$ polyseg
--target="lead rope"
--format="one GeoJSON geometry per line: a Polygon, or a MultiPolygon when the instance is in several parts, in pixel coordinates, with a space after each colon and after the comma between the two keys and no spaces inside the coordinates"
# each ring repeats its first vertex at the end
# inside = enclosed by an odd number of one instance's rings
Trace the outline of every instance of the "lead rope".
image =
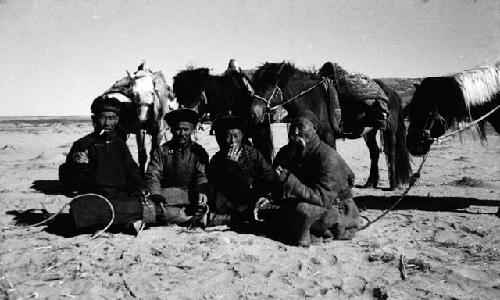
{"type": "Polygon", "coordinates": [[[289,99],[284,102],[278,104],[274,106],[270,107],[270,110],[274,110],[285,105],[290,102],[295,100],[300,97],[308,93],[327,80],[328,79],[324,78],[323,79],[312,86],[306,90],[303,91],[297,95],[289,99]]]}
{"type": "MultiPolygon", "coordinates": [[[[406,189],[400,196],[392,205],[376,218],[372,221],[370,221],[365,225],[359,229],[359,231],[363,230],[367,228],[384,217],[391,211],[401,202],[411,189],[417,182],[421,175],[421,171],[431,151],[433,143],[428,152],[424,155],[417,171],[411,176],[409,185],[406,189]]],[[[483,120],[492,114],[500,108],[500,104],[499,104],[489,112],[481,117],[477,119],[463,127],[452,132],[444,135],[441,137],[434,139],[435,142],[440,143],[444,140],[473,126],[479,122],[483,120]]]]}

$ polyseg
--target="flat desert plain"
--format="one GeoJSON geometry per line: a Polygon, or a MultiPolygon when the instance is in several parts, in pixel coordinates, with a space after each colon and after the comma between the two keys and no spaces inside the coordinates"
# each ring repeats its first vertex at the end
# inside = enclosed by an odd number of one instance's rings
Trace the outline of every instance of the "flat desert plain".
{"type": "MultiPolygon", "coordinates": [[[[0,123],[0,297],[8,299],[295,299],[310,298],[343,299],[500,299],[500,219],[495,214],[500,204],[500,137],[489,129],[488,142],[482,145],[468,133],[442,144],[435,145],[417,184],[395,210],[365,230],[359,232],[352,241],[329,241],[303,248],[286,245],[266,237],[247,233],[236,233],[225,227],[192,230],[175,226],[149,228],[136,237],[121,233],[106,233],[91,240],[91,234],[75,235],[60,227],[29,227],[24,223],[33,223],[44,217],[42,208],[53,214],[71,200],[62,194],[58,178],[58,167],[63,161],[73,141],[93,130],[89,120],[70,118],[49,119],[35,118],[18,120],[3,118],[0,123]],[[405,277],[400,270],[401,255],[407,260],[405,277]]],[[[366,218],[373,220],[405,190],[387,191],[388,184],[384,157],[380,161],[382,179],[380,189],[354,188],[355,200],[366,218]]],[[[362,139],[338,142],[338,150],[356,174],[357,184],[363,184],[369,174],[369,155],[362,139]]],[[[212,156],[218,148],[207,130],[197,134],[199,141],[212,156]]],[[[286,142],[285,127],[275,126],[275,141],[278,146],[286,142]]],[[[136,148],[131,137],[128,142],[135,156],[136,148]]],[[[421,158],[413,158],[414,169],[418,166],[421,158]]]]}

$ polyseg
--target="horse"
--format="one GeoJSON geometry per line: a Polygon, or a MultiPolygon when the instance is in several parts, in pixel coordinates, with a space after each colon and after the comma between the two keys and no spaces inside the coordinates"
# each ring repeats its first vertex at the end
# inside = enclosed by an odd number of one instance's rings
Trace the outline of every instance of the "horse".
{"type": "MultiPolygon", "coordinates": [[[[345,111],[351,111],[353,106],[344,99],[340,98],[334,84],[330,78],[321,76],[317,73],[298,69],[291,63],[285,62],[281,63],[266,63],[259,67],[253,76],[253,84],[257,97],[268,106],[269,111],[274,115],[280,105],[286,109],[290,117],[307,108],[315,113],[319,121],[317,132],[321,139],[331,147],[336,148],[336,138],[348,138],[352,139],[361,137],[361,135],[346,134],[342,128],[342,123],[346,123],[346,116],[353,119],[352,115],[347,115],[345,111]]],[[[387,157],[390,188],[393,189],[402,184],[409,182],[411,171],[410,159],[406,148],[405,137],[406,131],[401,109],[401,100],[397,94],[380,81],[376,81],[389,98],[389,120],[387,128],[383,133],[384,143],[384,151],[387,157]]],[[[364,187],[377,187],[379,180],[378,162],[379,156],[379,150],[376,140],[376,130],[372,130],[363,135],[370,152],[371,165],[368,179],[364,187]]],[[[357,111],[360,116],[364,114],[357,111]]]]}
{"type": "Polygon", "coordinates": [[[199,68],[191,69],[181,71],[174,76],[173,85],[173,90],[177,98],[178,104],[186,108],[191,108],[197,110],[202,120],[209,119],[213,121],[222,116],[230,114],[243,117],[248,125],[253,125],[246,129],[247,136],[251,138],[253,146],[260,151],[266,160],[270,163],[273,153],[270,123],[264,119],[259,122],[251,122],[250,107],[253,102],[252,93],[244,81],[234,75],[236,74],[211,75],[208,68],[199,68]]]}
{"type": "Polygon", "coordinates": [[[141,172],[144,176],[146,162],[148,158],[146,150],[145,139],[146,134],[151,135],[151,151],[160,146],[165,140],[168,127],[164,119],[164,115],[172,109],[174,97],[173,92],[166,82],[164,76],[161,71],[154,72],[148,69],[143,62],[132,76],[127,70],[127,76],[117,81],[107,90],[102,95],[106,97],[110,97],[118,99],[122,103],[117,130],[117,135],[126,141],[130,133],[135,134],[138,148],[138,160],[141,172]]]}
{"type": "Polygon", "coordinates": [[[485,66],[456,73],[448,76],[424,78],[420,84],[416,85],[416,90],[408,107],[409,123],[407,138],[407,145],[411,154],[417,156],[426,155],[429,151],[432,143],[439,137],[445,134],[449,129],[459,127],[465,123],[473,121],[491,112],[489,116],[479,122],[477,128],[481,142],[486,138],[484,127],[485,119],[492,125],[496,132],[500,134],[500,112],[498,108],[500,104],[500,65],[494,66],[485,66]]]}

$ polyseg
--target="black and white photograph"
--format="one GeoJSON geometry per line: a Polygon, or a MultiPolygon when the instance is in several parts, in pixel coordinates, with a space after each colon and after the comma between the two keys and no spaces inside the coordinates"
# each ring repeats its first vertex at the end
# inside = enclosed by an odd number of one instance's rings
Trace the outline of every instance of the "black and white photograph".
{"type": "Polygon", "coordinates": [[[500,2],[491,0],[0,0],[0,235],[0,299],[500,299],[500,2]]]}

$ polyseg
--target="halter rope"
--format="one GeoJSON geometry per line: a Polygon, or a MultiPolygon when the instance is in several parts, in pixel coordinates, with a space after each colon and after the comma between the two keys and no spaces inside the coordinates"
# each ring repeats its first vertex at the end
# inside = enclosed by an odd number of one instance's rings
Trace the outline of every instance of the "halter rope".
{"type": "Polygon", "coordinates": [[[276,85],[268,99],[265,98],[255,94],[253,96],[258,99],[263,101],[264,102],[265,102],[267,107],[270,107],[270,102],[273,98],[277,90],[279,92],[281,97],[281,102],[283,99],[283,94],[281,90],[278,85],[276,85]]]}
{"type": "MultiPolygon", "coordinates": [[[[359,231],[363,230],[367,228],[373,224],[381,219],[391,211],[401,202],[411,189],[416,183],[420,177],[420,173],[430,153],[432,148],[432,143],[429,151],[424,155],[417,171],[411,177],[410,182],[408,187],[401,195],[392,205],[376,218],[372,221],[369,221],[366,225],[359,229],[359,231]]],[[[500,104],[499,104],[489,112],[465,126],[464,127],[447,134],[446,134],[441,137],[433,139],[438,142],[438,143],[449,137],[461,132],[473,126],[486,118],[500,108],[500,104]]]]}
{"type": "Polygon", "coordinates": [[[309,88],[303,91],[297,95],[283,102],[278,104],[271,107],[270,106],[270,110],[274,110],[287,104],[292,101],[293,101],[302,96],[310,92],[328,79],[324,78],[323,79],[315,84],[309,88]]]}
{"type": "Polygon", "coordinates": [[[486,114],[477,119],[463,127],[456,130],[450,133],[449,133],[437,138],[434,138],[434,142],[435,141],[439,143],[451,136],[452,136],[465,130],[473,126],[479,122],[483,120],[492,114],[497,110],[500,108],[500,104],[499,104],[489,112],[486,114]]]}

